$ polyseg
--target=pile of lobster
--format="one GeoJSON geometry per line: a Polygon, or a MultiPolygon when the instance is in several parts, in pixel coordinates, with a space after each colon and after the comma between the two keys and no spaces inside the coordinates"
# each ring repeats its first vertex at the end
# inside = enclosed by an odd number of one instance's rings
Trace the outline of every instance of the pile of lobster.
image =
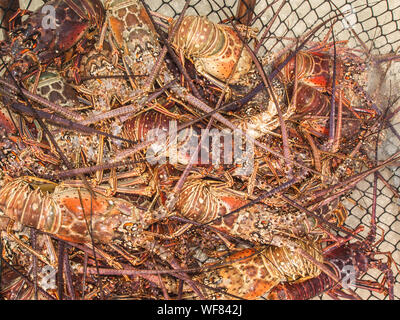
{"type": "Polygon", "coordinates": [[[3,66],[0,81],[0,185],[1,275],[0,296],[5,299],[211,299],[307,299],[325,293],[337,298],[360,299],[355,287],[378,291],[393,300],[395,279],[392,256],[378,251],[376,216],[373,208],[367,237],[344,226],[348,214],[341,201],[359,181],[398,159],[398,154],[380,163],[368,157],[371,143],[377,140],[382,121],[381,112],[363,89],[366,71],[366,62],[343,43],[312,43],[307,39],[297,46],[259,58],[257,37],[251,27],[233,22],[217,24],[203,17],[182,14],[175,20],[152,12],[139,0],[51,0],[34,12],[19,10],[4,24],[9,29],[0,47],[3,66]],[[362,276],[374,267],[384,274],[382,282],[363,280],[362,276]]]}

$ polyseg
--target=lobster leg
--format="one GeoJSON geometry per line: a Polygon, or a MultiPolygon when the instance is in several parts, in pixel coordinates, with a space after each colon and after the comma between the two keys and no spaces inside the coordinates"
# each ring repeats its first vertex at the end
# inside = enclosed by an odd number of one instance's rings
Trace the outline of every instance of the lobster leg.
{"type": "Polygon", "coordinates": [[[13,30],[15,29],[15,25],[16,21],[23,17],[23,16],[32,14],[32,11],[24,9],[18,8],[14,15],[11,16],[9,20],[9,30],[13,30]]]}

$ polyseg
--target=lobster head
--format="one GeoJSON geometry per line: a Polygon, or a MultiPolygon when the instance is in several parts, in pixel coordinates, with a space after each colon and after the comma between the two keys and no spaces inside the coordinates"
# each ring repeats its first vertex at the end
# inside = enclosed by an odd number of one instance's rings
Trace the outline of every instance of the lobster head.
{"type": "Polygon", "coordinates": [[[61,185],[56,187],[51,199],[56,203],[60,211],[61,215],[52,220],[48,219],[45,225],[39,229],[55,234],[62,239],[73,242],[83,243],[93,240],[97,242],[108,243],[115,239],[120,239],[128,237],[134,237],[143,229],[146,222],[144,211],[136,208],[129,202],[120,198],[107,197],[96,193],[94,198],[88,190],[79,190],[76,188],[66,188],[61,185]],[[87,222],[90,218],[92,231],[89,235],[87,222]]]}
{"type": "MultiPolygon", "coordinates": [[[[290,59],[280,72],[278,76],[283,83],[293,83],[296,78],[308,85],[314,87],[323,92],[330,92],[332,87],[334,58],[329,55],[329,54],[321,52],[299,51],[296,56],[290,59]]],[[[343,79],[344,73],[344,66],[341,60],[337,59],[336,62],[336,81],[337,83],[343,79]]],[[[290,52],[279,57],[275,63],[275,67],[279,66],[289,57],[290,52]]]]}
{"type": "Polygon", "coordinates": [[[355,272],[355,276],[357,277],[368,270],[371,258],[364,246],[362,242],[356,242],[343,246],[339,247],[332,251],[329,255],[330,260],[340,271],[349,266],[353,267],[355,272]]]}
{"type": "Polygon", "coordinates": [[[0,47],[1,52],[11,58],[11,66],[12,74],[18,78],[33,67],[44,64],[48,64],[55,58],[81,43],[92,29],[100,29],[105,17],[104,8],[99,0],[67,0],[63,1],[50,1],[29,15],[26,21],[11,31],[9,37],[9,44],[2,44],[0,47]]]}

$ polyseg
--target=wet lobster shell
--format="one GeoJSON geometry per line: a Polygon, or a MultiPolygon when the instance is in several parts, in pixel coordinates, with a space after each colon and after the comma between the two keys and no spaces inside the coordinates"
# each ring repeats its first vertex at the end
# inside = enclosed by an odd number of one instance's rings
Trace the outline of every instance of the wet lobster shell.
{"type": "MultiPolygon", "coordinates": [[[[154,153],[158,155],[162,154],[170,157],[170,162],[174,162],[182,164],[187,164],[201,139],[201,129],[196,126],[192,126],[179,130],[178,129],[180,122],[165,114],[150,110],[128,120],[124,124],[124,134],[126,138],[138,141],[148,141],[157,137],[159,138],[164,137],[163,141],[152,144],[147,154],[150,160],[154,153]],[[172,140],[167,146],[168,137],[172,137],[176,133],[176,141],[172,140]]],[[[209,152],[211,148],[208,143],[202,143],[203,150],[199,150],[197,157],[194,161],[194,164],[199,165],[203,164],[207,165],[213,161],[211,152],[209,152]]],[[[223,152],[216,156],[222,159],[223,152]]]]}
{"type": "Polygon", "coordinates": [[[3,44],[2,53],[12,56],[11,67],[14,76],[20,76],[36,65],[46,64],[75,46],[87,36],[90,30],[96,28],[100,30],[105,18],[105,10],[100,0],[55,0],[48,2],[31,14],[24,23],[10,32],[10,45],[3,44]],[[49,19],[49,11],[45,10],[44,5],[48,8],[53,8],[55,16],[54,27],[50,24],[45,26],[43,23],[49,19]]]}
{"type": "MultiPolygon", "coordinates": [[[[138,88],[142,88],[145,83],[146,77],[151,71],[155,63],[155,59],[159,54],[161,49],[158,40],[157,34],[149,16],[141,1],[137,0],[113,0],[108,3],[107,20],[114,43],[121,52],[124,60],[135,76],[134,82],[138,88]]],[[[169,81],[167,78],[163,80],[169,81]]]]}
{"type": "MultiPolygon", "coordinates": [[[[292,93],[292,96],[296,95],[296,109],[294,115],[290,118],[302,121],[305,127],[310,127],[310,132],[318,136],[328,136],[329,130],[329,123],[328,119],[331,108],[331,98],[316,88],[301,82],[297,86],[297,91],[292,93]],[[321,119],[317,121],[311,121],[306,119],[312,119],[313,118],[321,117],[321,119]]],[[[357,137],[361,130],[361,123],[359,119],[353,117],[352,113],[349,110],[349,108],[343,108],[342,117],[347,119],[342,121],[341,136],[350,139],[353,137],[357,137]]],[[[338,99],[335,99],[335,105],[339,104],[338,99]]]]}
{"type": "MultiPolygon", "coordinates": [[[[246,204],[246,200],[233,193],[228,191],[227,188],[221,188],[221,183],[216,181],[192,180],[194,181],[188,181],[183,187],[179,195],[178,201],[176,205],[181,215],[188,219],[190,219],[200,223],[207,223],[215,219],[219,218],[240,207],[246,204]]],[[[236,216],[224,219],[223,222],[229,225],[234,224],[236,216]]]]}
{"type": "Polygon", "coordinates": [[[16,129],[10,116],[10,115],[9,111],[5,108],[3,104],[0,101],[0,130],[5,130],[6,133],[11,134],[16,132],[16,129]]]}
{"type": "Polygon", "coordinates": [[[11,219],[20,223],[54,235],[61,239],[78,243],[88,243],[93,238],[95,242],[108,243],[125,231],[124,227],[146,223],[141,210],[137,209],[129,202],[119,198],[105,197],[99,194],[94,197],[85,189],[71,188],[59,186],[54,188],[54,183],[48,183],[49,190],[54,189],[52,193],[44,192],[40,189],[41,185],[35,187],[35,183],[28,177],[22,177],[5,184],[0,190],[0,210],[11,219]],[[92,228],[90,235],[87,224],[90,220],[92,228]]]}
{"type": "MultiPolygon", "coordinates": [[[[281,282],[288,281],[295,283],[319,276],[321,271],[312,261],[305,258],[298,253],[286,247],[267,246],[263,248],[251,248],[242,250],[232,254],[223,262],[228,264],[208,273],[202,275],[219,289],[226,290],[227,293],[245,299],[256,299],[261,297],[267,293],[281,282]]],[[[320,251],[318,244],[313,242],[309,243],[298,241],[298,246],[310,255],[314,259],[319,262],[323,261],[323,257],[320,251]]],[[[223,298],[233,298],[227,295],[223,298]]]]}
{"type": "MultiPolygon", "coordinates": [[[[353,268],[354,272],[353,276],[356,280],[371,267],[371,263],[376,262],[373,257],[374,253],[362,247],[360,242],[350,244],[346,244],[338,247],[328,254],[324,254],[324,263],[326,267],[330,269],[332,273],[338,275],[341,280],[345,281],[348,275],[345,271],[341,271],[344,267],[353,268]]],[[[334,280],[325,273],[321,273],[320,275],[311,279],[298,283],[282,283],[277,286],[269,293],[267,298],[271,300],[307,300],[324,293],[328,291],[334,294],[339,294],[346,295],[340,291],[341,285],[334,280]]]]}
{"type": "MultiPolygon", "coordinates": [[[[205,17],[191,16],[185,16],[172,41],[172,45],[179,51],[183,52],[186,57],[193,60],[196,68],[200,73],[204,73],[212,76],[220,80],[225,81],[232,75],[231,83],[235,83],[249,71],[252,65],[252,58],[234,29],[229,26],[213,23],[205,17]]],[[[169,32],[174,28],[176,21],[170,25],[169,32]]]]}
{"type": "MultiPolygon", "coordinates": [[[[323,92],[330,91],[332,86],[334,59],[329,54],[316,52],[299,51],[296,56],[289,60],[289,61],[280,72],[278,76],[281,81],[285,83],[289,83],[294,82],[296,75],[298,80],[302,81],[304,83],[314,87],[323,92]],[[297,76],[296,73],[296,67],[297,69],[297,76]]],[[[336,82],[340,81],[344,76],[344,65],[338,58],[336,61],[336,82]]],[[[275,68],[285,61],[289,54],[285,54],[276,61],[275,68]]]]}
{"type": "MultiPolygon", "coordinates": [[[[324,273],[322,273],[318,276],[302,282],[296,283],[287,283],[287,282],[279,284],[271,290],[267,297],[270,300],[307,300],[319,295],[328,290],[333,288],[336,284],[334,280],[324,273]]],[[[335,273],[336,269],[329,265],[325,265],[330,269],[331,272],[335,273]]]]}
{"type": "MultiPolygon", "coordinates": [[[[48,68],[46,71],[41,73],[39,80],[36,86],[36,93],[47,100],[53,103],[61,106],[65,108],[73,108],[79,105],[79,101],[76,90],[62,77],[61,73],[54,68],[48,68]]],[[[26,85],[28,89],[32,90],[35,86],[36,75],[35,75],[26,80],[26,85]]]]}

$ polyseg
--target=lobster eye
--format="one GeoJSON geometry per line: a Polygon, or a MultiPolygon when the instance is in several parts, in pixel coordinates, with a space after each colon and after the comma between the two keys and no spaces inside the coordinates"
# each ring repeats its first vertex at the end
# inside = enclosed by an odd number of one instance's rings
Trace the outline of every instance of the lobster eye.
{"type": "Polygon", "coordinates": [[[37,44],[36,40],[30,39],[29,39],[25,41],[24,44],[27,49],[33,49],[35,48],[37,44]]]}
{"type": "Polygon", "coordinates": [[[130,232],[135,228],[135,224],[134,224],[131,222],[127,222],[123,225],[123,229],[126,231],[130,232]]]}

